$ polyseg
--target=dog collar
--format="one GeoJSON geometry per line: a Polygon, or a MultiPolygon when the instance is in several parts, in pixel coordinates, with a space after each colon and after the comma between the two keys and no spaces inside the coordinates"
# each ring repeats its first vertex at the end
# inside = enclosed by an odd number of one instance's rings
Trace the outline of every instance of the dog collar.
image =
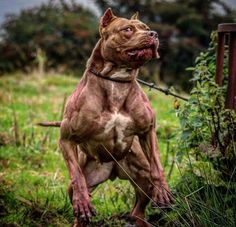
{"type": "Polygon", "coordinates": [[[107,80],[120,83],[131,83],[132,81],[133,80],[128,81],[120,80],[108,77],[106,77],[100,74],[100,72],[99,72],[94,69],[89,69],[89,70],[92,74],[96,76],[104,79],[107,80]]]}

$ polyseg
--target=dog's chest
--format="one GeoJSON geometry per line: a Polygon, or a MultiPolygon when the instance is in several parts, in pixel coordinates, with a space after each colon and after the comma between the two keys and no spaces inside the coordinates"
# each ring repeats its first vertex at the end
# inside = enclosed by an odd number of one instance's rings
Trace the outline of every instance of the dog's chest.
{"type": "Polygon", "coordinates": [[[134,133],[134,125],[133,120],[127,113],[115,112],[110,112],[108,113],[103,113],[97,125],[97,129],[89,136],[87,141],[82,145],[86,144],[83,149],[86,153],[92,155],[90,156],[96,157],[101,161],[111,161],[111,158],[107,151],[113,154],[112,155],[118,159],[122,158],[126,154],[130,148],[132,144],[134,133]]]}
{"type": "Polygon", "coordinates": [[[125,147],[125,137],[129,136],[128,128],[129,129],[131,129],[133,124],[133,122],[130,116],[115,112],[116,113],[111,114],[109,119],[105,122],[103,134],[104,134],[104,136],[108,137],[112,135],[113,138],[115,143],[123,148],[125,147]]]}
{"type": "Polygon", "coordinates": [[[145,133],[149,130],[152,120],[152,118],[149,113],[149,108],[146,102],[144,102],[142,92],[138,91],[136,86],[128,83],[123,84],[107,82],[105,81],[101,90],[97,90],[93,93],[87,93],[83,98],[83,104],[80,108],[74,115],[71,121],[71,125],[74,136],[79,143],[83,142],[83,150],[96,156],[101,157],[105,157],[107,154],[106,149],[107,149],[114,154],[122,156],[124,154],[130,149],[134,136],[145,133]]]}

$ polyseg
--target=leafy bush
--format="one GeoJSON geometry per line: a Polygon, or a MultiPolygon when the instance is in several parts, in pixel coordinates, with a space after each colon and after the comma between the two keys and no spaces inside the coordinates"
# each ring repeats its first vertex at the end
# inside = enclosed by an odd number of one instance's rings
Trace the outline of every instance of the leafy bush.
{"type": "MultiPolygon", "coordinates": [[[[188,102],[179,112],[180,123],[183,131],[181,140],[182,142],[182,148],[190,150],[196,155],[197,159],[204,158],[212,163],[216,169],[222,170],[222,167],[227,168],[227,172],[222,171],[222,177],[225,179],[229,179],[234,169],[234,163],[236,156],[236,115],[233,110],[225,109],[225,102],[227,83],[227,76],[228,72],[226,63],[224,69],[224,83],[222,87],[219,87],[215,82],[215,67],[216,63],[215,44],[215,35],[213,32],[212,39],[213,39],[207,52],[199,54],[201,55],[196,59],[196,66],[190,70],[194,70],[194,76],[192,80],[195,84],[194,88],[192,89],[190,98],[188,102]]],[[[225,56],[225,63],[227,62],[227,53],[225,56]]]]}
{"type": "MultiPolygon", "coordinates": [[[[194,76],[192,80],[195,85],[191,91],[189,100],[177,113],[180,120],[182,130],[180,139],[178,157],[185,165],[185,170],[180,171],[182,176],[176,187],[176,205],[173,209],[172,215],[172,219],[168,218],[169,222],[175,226],[176,219],[186,226],[235,226],[236,202],[236,168],[235,164],[236,158],[236,114],[233,110],[225,109],[225,101],[227,82],[227,64],[225,64],[224,72],[224,83],[221,88],[215,83],[216,47],[216,34],[212,33],[212,41],[206,53],[201,53],[196,60],[196,67],[188,69],[193,71],[194,76]]],[[[226,53],[225,58],[225,63],[228,61],[226,53]]]]}

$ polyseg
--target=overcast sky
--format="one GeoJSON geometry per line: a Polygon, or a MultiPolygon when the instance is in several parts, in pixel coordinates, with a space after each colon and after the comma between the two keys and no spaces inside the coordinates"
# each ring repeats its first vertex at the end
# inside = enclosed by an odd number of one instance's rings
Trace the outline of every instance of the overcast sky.
{"type": "MultiPolygon", "coordinates": [[[[21,9],[27,8],[39,5],[43,2],[47,2],[49,0],[0,0],[0,24],[3,22],[4,18],[7,13],[16,13],[20,12],[21,9]]],[[[79,3],[80,3],[85,6],[91,8],[98,14],[99,14],[99,12],[94,3],[93,0],[74,0],[79,3]]],[[[226,2],[234,8],[236,9],[236,0],[225,0],[225,2],[226,2]]],[[[205,0],[201,0],[203,1],[205,0]]]]}

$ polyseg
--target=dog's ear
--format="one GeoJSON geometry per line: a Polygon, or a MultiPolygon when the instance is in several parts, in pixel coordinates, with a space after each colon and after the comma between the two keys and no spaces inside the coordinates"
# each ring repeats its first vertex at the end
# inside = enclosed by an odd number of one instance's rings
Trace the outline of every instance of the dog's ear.
{"type": "Polygon", "coordinates": [[[139,12],[137,11],[131,18],[131,20],[138,20],[139,18],[139,12]]]}
{"type": "Polygon", "coordinates": [[[113,20],[117,18],[116,15],[115,17],[111,9],[112,8],[108,8],[105,12],[103,16],[101,18],[100,23],[100,27],[103,28],[107,27],[113,20]]]}

